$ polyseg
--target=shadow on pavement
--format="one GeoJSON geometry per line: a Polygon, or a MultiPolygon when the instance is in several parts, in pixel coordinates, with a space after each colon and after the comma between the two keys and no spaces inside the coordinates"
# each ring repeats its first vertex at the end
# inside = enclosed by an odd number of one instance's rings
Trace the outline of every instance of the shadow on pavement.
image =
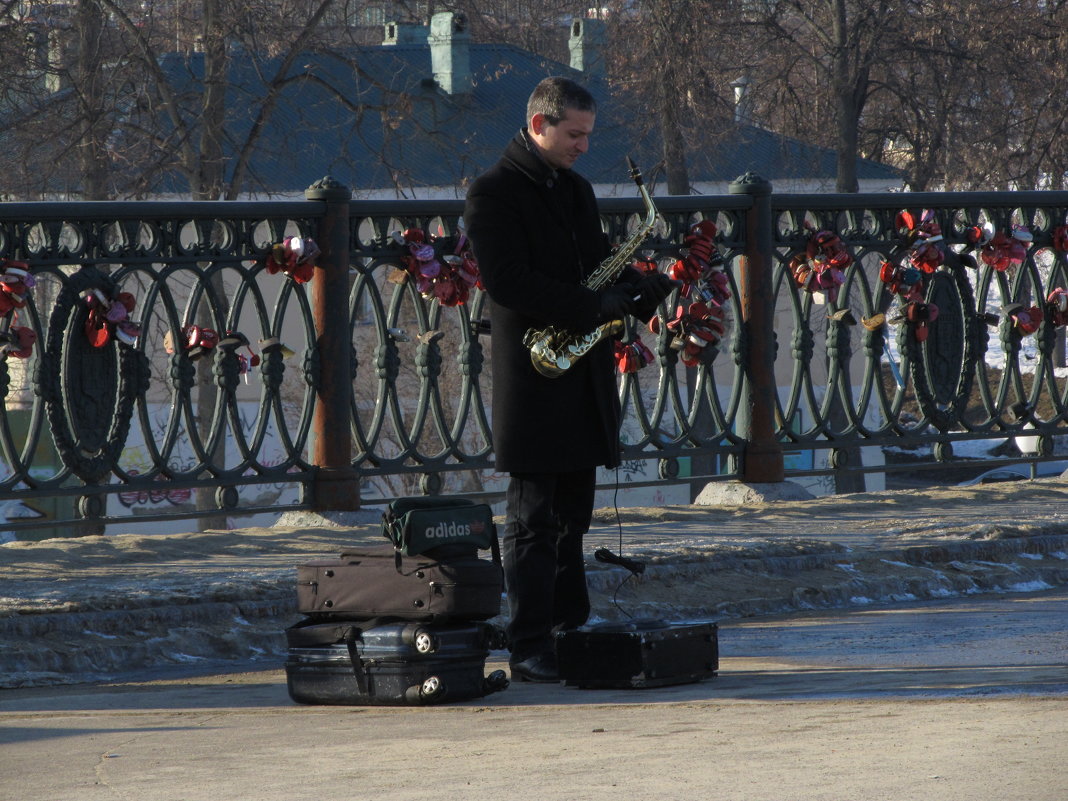
{"type": "MultiPolygon", "coordinates": [[[[759,660],[725,659],[717,676],[700,682],[655,688],[615,689],[589,689],[558,685],[512,684],[508,689],[481,699],[423,707],[304,705],[294,703],[288,696],[283,672],[275,670],[242,675],[231,682],[214,677],[204,681],[192,678],[169,684],[122,684],[6,691],[0,702],[0,713],[48,712],[97,715],[156,710],[226,710],[237,714],[254,710],[296,715],[365,713],[431,715],[458,708],[686,704],[713,704],[734,701],[760,701],[930,696],[943,697],[973,697],[977,695],[1012,694],[1054,695],[1068,693],[1068,668],[1059,664],[1019,666],[989,665],[953,665],[933,667],[835,667],[763,663],[759,660]]],[[[9,739],[10,729],[3,729],[3,739],[9,739]]],[[[60,736],[53,731],[41,736],[60,736]]]]}

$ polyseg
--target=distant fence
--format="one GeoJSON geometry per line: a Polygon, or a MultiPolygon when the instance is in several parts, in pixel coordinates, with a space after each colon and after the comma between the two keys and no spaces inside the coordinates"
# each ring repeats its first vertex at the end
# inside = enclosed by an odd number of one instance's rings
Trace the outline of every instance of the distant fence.
{"type": "MultiPolygon", "coordinates": [[[[447,272],[463,261],[459,201],[351,201],[349,191],[325,179],[294,202],[11,203],[0,205],[0,258],[7,260],[0,290],[0,391],[5,399],[0,424],[0,528],[21,536],[97,532],[106,524],[201,519],[204,526],[226,524],[226,519],[290,509],[347,510],[400,495],[444,492],[498,498],[502,488],[490,440],[491,333],[484,294],[475,287],[462,304],[440,301],[412,258],[418,230],[447,272]],[[269,269],[272,248],[292,236],[313,240],[321,250],[307,274],[269,269]]],[[[619,378],[625,417],[622,446],[628,488],[683,487],[686,501],[710,480],[823,481],[831,492],[865,488],[865,477],[902,469],[892,454],[909,450],[908,470],[939,470],[973,447],[1024,442],[1031,462],[1049,458],[1068,418],[1064,342],[1068,192],[841,195],[776,195],[761,178],[747,174],[724,196],[656,198],[662,221],[641,255],[666,270],[679,257],[692,223],[713,220],[730,298],[724,304],[726,330],[715,359],[690,368],[680,358],[677,311],[695,296],[665,302],[658,333],[632,326],[623,341],[643,340],[654,362],[619,378]]],[[[605,231],[618,242],[642,215],[638,198],[602,201],[605,231]]],[[[1019,457],[1011,451],[990,466],[1019,457]]]]}

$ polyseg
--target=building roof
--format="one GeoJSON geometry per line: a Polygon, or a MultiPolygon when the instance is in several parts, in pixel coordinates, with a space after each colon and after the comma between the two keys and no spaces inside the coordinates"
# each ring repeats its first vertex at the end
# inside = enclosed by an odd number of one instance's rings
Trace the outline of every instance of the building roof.
{"type": "MultiPolygon", "coordinates": [[[[418,43],[358,47],[341,56],[311,52],[298,60],[251,160],[248,193],[274,195],[299,193],[326,174],[362,193],[383,189],[411,197],[430,187],[449,187],[461,198],[469,181],[496,161],[506,143],[521,126],[530,89],[543,77],[561,73],[584,83],[601,102],[591,147],[576,168],[594,184],[629,184],[625,162],[628,154],[647,167],[660,161],[659,146],[645,125],[638,125],[625,103],[612,101],[605,81],[511,45],[467,44],[472,91],[449,96],[434,80],[429,45],[418,43]]],[[[809,179],[834,180],[837,159],[833,150],[811,146],[751,125],[737,124],[714,146],[687,153],[690,177],[693,184],[728,182],[751,169],[770,181],[809,179]]],[[[228,104],[229,156],[233,157],[251,128],[265,92],[263,76],[272,76],[279,68],[268,59],[232,58],[228,104]]],[[[196,98],[203,69],[203,54],[170,54],[160,62],[174,85],[196,98]]],[[[858,159],[858,177],[898,182],[901,173],[890,166],[858,159]]],[[[188,192],[188,184],[174,171],[158,186],[159,192],[188,192]]]]}

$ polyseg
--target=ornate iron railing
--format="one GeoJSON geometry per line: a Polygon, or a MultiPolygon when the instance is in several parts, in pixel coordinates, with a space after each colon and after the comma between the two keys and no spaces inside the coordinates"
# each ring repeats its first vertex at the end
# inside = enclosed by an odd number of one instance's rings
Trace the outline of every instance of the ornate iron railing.
{"type": "MultiPolygon", "coordinates": [[[[10,277],[0,299],[6,355],[0,362],[0,504],[6,504],[9,532],[98,532],[103,524],[206,518],[202,525],[227,525],[224,519],[290,509],[347,509],[399,495],[446,492],[497,498],[504,485],[493,470],[486,297],[475,288],[461,305],[443,305],[407,270],[410,248],[393,232],[420,231],[441,257],[460,251],[462,203],[437,201],[354,202],[347,191],[326,180],[308,190],[307,201],[238,203],[17,203],[0,205],[0,252],[10,277]],[[311,237],[322,250],[307,283],[267,268],[267,255],[287,236],[311,237]],[[17,284],[17,262],[27,263],[34,287],[17,284]],[[28,506],[47,512],[48,522],[17,517],[28,506]]],[[[665,324],[655,333],[632,326],[625,336],[644,340],[656,362],[620,378],[626,487],[683,486],[687,500],[708,480],[831,482],[827,490],[860,489],[865,475],[901,469],[892,454],[909,449],[909,471],[945,467],[977,441],[991,449],[1027,437],[1033,461],[1050,457],[1066,424],[1063,320],[1057,290],[1068,286],[1062,227],[1068,220],[1068,193],[776,195],[756,176],[744,176],[726,196],[655,198],[662,218],[643,255],[666,268],[677,258],[691,224],[714,219],[728,279],[727,331],[714,362],[693,369],[683,365],[665,324]]],[[[602,201],[606,232],[618,242],[643,214],[638,198],[602,201]]],[[[662,312],[670,320],[678,299],[673,297],[662,312]]],[[[990,458],[990,467],[1018,457],[990,458]]]]}
{"type": "Polygon", "coordinates": [[[876,194],[872,195],[774,196],[770,199],[775,259],[772,280],[778,313],[776,332],[791,335],[789,351],[781,347],[776,358],[776,373],[792,375],[788,383],[781,380],[777,419],[802,423],[776,432],[792,449],[827,452],[827,465],[836,471],[884,471],[882,456],[860,463],[856,449],[862,445],[867,452],[929,448],[930,453],[910,460],[907,470],[942,470],[970,445],[982,444],[991,466],[1020,458],[1018,448],[998,448],[1026,437],[1028,458],[1051,457],[1057,437],[1065,432],[1065,321],[1059,296],[1068,284],[1065,255],[1068,194],[1047,192],[876,194]],[[817,231],[835,231],[853,259],[835,300],[819,307],[816,295],[799,290],[791,278],[791,258],[806,248],[817,231]],[[911,294],[904,283],[919,277],[911,294]]]}

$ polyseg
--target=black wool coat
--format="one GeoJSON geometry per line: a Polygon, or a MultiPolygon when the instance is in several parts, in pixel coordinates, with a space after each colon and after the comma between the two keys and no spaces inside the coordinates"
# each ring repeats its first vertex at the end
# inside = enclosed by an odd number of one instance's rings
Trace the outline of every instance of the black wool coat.
{"type": "MultiPolygon", "coordinates": [[[[493,442],[497,469],[503,472],[560,472],[619,464],[620,405],[616,385],[612,340],[603,340],[561,376],[547,379],[535,370],[522,340],[526,330],[551,325],[586,332],[600,323],[598,294],[581,283],[609,253],[591,184],[572,170],[554,170],[529,148],[522,130],[508,145],[500,161],[472,183],[466,199],[464,221],[490,302],[493,442]]],[[[635,281],[638,274],[628,268],[622,280],[635,281]]]]}

